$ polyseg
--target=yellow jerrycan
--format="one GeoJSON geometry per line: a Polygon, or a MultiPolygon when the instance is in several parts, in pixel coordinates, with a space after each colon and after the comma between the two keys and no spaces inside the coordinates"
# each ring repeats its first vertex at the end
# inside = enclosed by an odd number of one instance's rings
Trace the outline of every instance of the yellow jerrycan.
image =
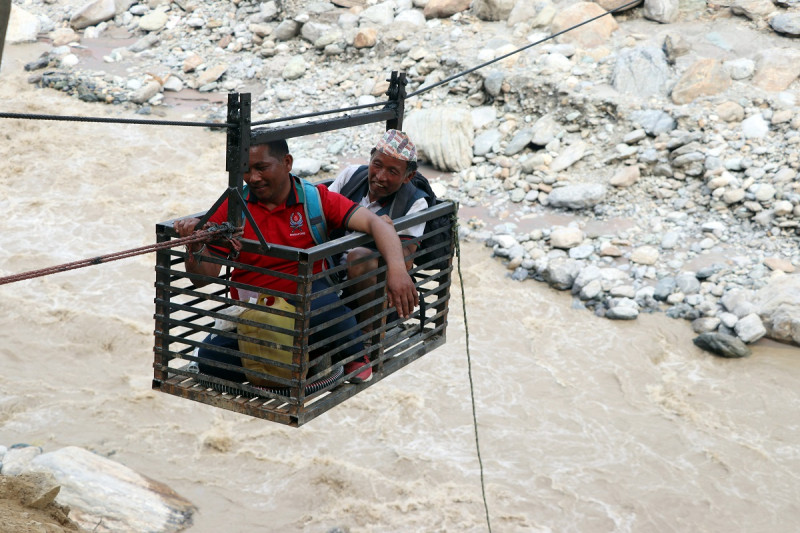
{"type": "MultiPolygon", "coordinates": [[[[262,345],[240,339],[239,344],[240,351],[248,354],[255,355],[271,360],[290,364],[292,360],[292,352],[262,345]]],[[[291,347],[294,343],[293,335],[268,330],[257,326],[242,324],[238,324],[238,333],[247,336],[291,347]]],[[[290,330],[294,329],[294,319],[265,311],[249,309],[240,314],[240,318],[290,330]]],[[[292,377],[290,370],[243,358],[242,363],[245,368],[288,379],[292,377]]],[[[259,294],[257,304],[267,308],[293,312],[297,311],[295,307],[284,299],[263,294],[259,294]]],[[[286,385],[251,375],[246,373],[248,380],[255,385],[265,387],[286,387],[286,385]]]]}

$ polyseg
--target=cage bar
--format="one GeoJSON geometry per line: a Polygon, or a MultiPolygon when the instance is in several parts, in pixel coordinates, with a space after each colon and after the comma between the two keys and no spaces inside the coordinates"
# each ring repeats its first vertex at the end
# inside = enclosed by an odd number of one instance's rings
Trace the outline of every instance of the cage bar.
{"type": "MultiPolygon", "coordinates": [[[[381,311],[369,319],[375,326],[370,333],[360,333],[355,341],[373,341],[355,357],[368,354],[373,371],[372,381],[360,384],[346,383],[342,367],[355,356],[336,361],[347,346],[335,338],[311,345],[308,340],[315,331],[310,328],[311,300],[327,292],[343,293],[338,305],[348,306],[348,315],[357,316],[356,295],[349,294],[350,288],[357,280],[344,280],[319,293],[311,293],[312,282],[321,276],[335,274],[347,268],[343,265],[313,275],[314,263],[352,248],[372,243],[370,236],[358,234],[347,236],[307,249],[272,246],[264,254],[284,258],[297,258],[299,267],[296,277],[276,272],[270,273],[297,281],[297,293],[290,294],[234,282],[227,276],[208,278],[186,272],[183,267],[186,253],[183,249],[166,249],[158,252],[156,269],[154,389],[232,411],[297,427],[309,421],[445,343],[455,235],[453,231],[457,206],[452,202],[443,202],[425,211],[398,219],[394,225],[400,230],[446,214],[452,225],[440,229],[449,233],[449,240],[438,245],[445,247],[446,265],[415,265],[410,271],[420,296],[419,305],[410,318],[402,320],[386,307],[385,279],[381,279],[387,268],[382,262],[374,273],[379,277],[377,298],[368,305],[380,306],[381,311]],[[214,347],[207,342],[211,334],[226,337],[291,354],[291,361],[280,361],[242,351],[214,347]],[[291,309],[277,309],[231,298],[231,289],[256,291],[266,298],[282,298],[293,304],[291,309]],[[263,371],[200,359],[198,349],[210,349],[263,366],[263,371]],[[257,311],[291,323],[290,329],[269,323],[259,323],[231,312],[257,311]],[[286,336],[286,342],[274,342],[240,332],[248,326],[286,336]],[[244,374],[243,380],[224,379],[215,375],[219,370],[244,374]],[[194,288],[194,280],[213,282],[201,288],[194,288]],[[200,371],[196,366],[201,362],[207,371],[200,371]]],[[[171,220],[156,225],[158,242],[164,242],[178,237],[171,220]]],[[[208,259],[228,267],[257,270],[251,266],[229,259],[212,257],[208,259]]],[[[420,246],[410,258],[415,259],[425,250],[429,234],[415,240],[420,246]]],[[[315,330],[324,329],[329,323],[324,323],[315,330]]],[[[359,331],[366,324],[358,321],[359,331]]]]}

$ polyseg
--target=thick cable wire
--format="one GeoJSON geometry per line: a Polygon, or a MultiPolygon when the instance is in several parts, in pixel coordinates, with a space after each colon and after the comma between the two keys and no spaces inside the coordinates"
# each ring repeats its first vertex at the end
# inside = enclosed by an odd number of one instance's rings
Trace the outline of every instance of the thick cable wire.
{"type": "Polygon", "coordinates": [[[461,294],[462,310],[465,329],[465,338],[471,401],[473,422],[476,450],[479,466],[482,497],[483,501],[488,532],[492,532],[485,487],[484,468],[480,450],[474,386],[472,371],[471,356],[469,344],[469,335],[464,284],[461,267],[461,260],[460,245],[458,235],[458,224],[457,219],[454,225],[455,239],[455,246],[457,262],[457,269],[461,294]]]}
{"type": "Polygon", "coordinates": [[[407,95],[406,98],[410,98],[422,94],[451,81],[502,60],[510,56],[557,37],[607,15],[626,9],[642,2],[644,0],[633,0],[633,1],[601,14],[539,40],[496,58],[451,76],[433,84],[421,88],[407,95]]]}
{"type": "MultiPolygon", "coordinates": [[[[0,285],[6,284],[90,266],[154,252],[164,249],[197,242],[206,242],[220,235],[220,230],[216,228],[198,231],[189,236],[172,240],[104,255],[40,269],[7,276],[0,278],[0,285]]],[[[227,239],[240,232],[236,231],[227,239]]]]}
{"type": "Polygon", "coordinates": [[[206,127],[211,128],[228,128],[237,127],[239,124],[234,124],[214,122],[194,122],[178,121],[156,120],[111,118],[101,117],[92,117],[70,116],[41,114],[19,113],[12,113],[0,112],[0,118],[39,120],[66,121],[100,123],[123,124],[151,125],[170,126],[206,127]]]}
{"type": "Polygon", "coordinates": [[[373,107],[384,106],[392,101],[383,101],[367,104],[363,104],[350,107],[331,110],[320,111],[286,117],[282,117],[274,119],[267,119],[253,122],[251,125],[252,127],[276,123],[305,118],[310,118],[324,115],[357,110],[373,107]]]}

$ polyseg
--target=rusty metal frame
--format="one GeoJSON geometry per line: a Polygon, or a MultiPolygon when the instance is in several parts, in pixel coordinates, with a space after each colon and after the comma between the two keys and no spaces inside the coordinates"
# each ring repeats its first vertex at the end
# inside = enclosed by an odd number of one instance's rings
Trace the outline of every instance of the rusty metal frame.
{"type": "MultiPolygon", "coordinates": [[[[420,305],[408,320],[402,321],[385,308],[385,294],[383,290],[373,303],[384,307],[372,320],[380,325],[368,335],[360,333],[356,341],[374,338],[380,340],[357,355],[368,352],[373,369],[373,380],[358,385],[336,381],[318,391],[305,395],[308,384],[341,366],[352,358],[330,363],[347,345],[332,340],[330,344],[309,345],[309,334],[328,325],[323,323],[313,330],[310,326],[311,300],[326,292],[345,290],[359,280],[347,280],[317,294],[311,292],[311,283],[325,274],[312,274],[314,263],[352,248],[370,244],[371,237],[359,234],[343,237],[306,250],[274,245],[265,255],[298,260],[298,276],[272,273],[298,282],[297,294],[289,294],[234,282],[226,277],[210,278],[185,272],[183,268],[186,252],[179,249],[166,249],[158,252],[156,271],[154,373],[153,388],[166,393],[248,415],[297,427],[309,421],[407,365],[445,342],[455,234],[453,230],[457,208],[454,202],[444,202],[425,211],[398,219],[394,225],[400,230],[443,215],[449,216],[453,226],[440,230],[450,232],[450,240],[438,246],[446,246],[450,259],[444,268],[432,269],[429,264],[416,265],[410,270],[420,294],[420,305]],[[248,375],[269,379],[285,386],[284,392],[271,392],[256,388],[247,382],[232,381],[188,370],[186,364],[200,361],[194,352],[195,348],[210,347],[206,337],[211,333],[279,348],[292,353],[292,363],[286,364],[237,351],[230,351],[229,355],[259,362],[269,367],[292,370],[292,379],[247,370],[248,375]],[[231,286],[294,300],[295,312],[271,311],[278,315],[294,319],[294,331],[261,324],[264,329],[290,334],[294,345],[281,345],[241,335],[236,331],[223,331],[215,326],[215,319],[226,319],[235,324],[250,324],[246,319],[224,315],[221,311],[230,306],[265,310],[260,306],[231,299],[227,294],[231,286]],[[213,282],[201,290],[194,287],[194,280],[213,282]]],[[[159,242],[177,238],[171,220],[157,225],[156,230],[159,242]]],[[[251,270],[259,269],[228,259],[213,257],[209,259],[222,265],[251,270]]],[[[350,305],[349,316],[356,316],[361,309],[353,303],[357,295],[341,298],[341,305],[350,305]]],[[[204,360],[209,366],[243,372],[242,368],[204,360]]],[[[386,268],[383,264],[376,272],[379,278],[377,289],[383,288],[386,268]]],[[[424,249],[424,241],[432,236],[424,235],[415,241],[424,249]]],[[[347,268],[342,264],[333,271],[347,268]]],[[[419,250],[409,258],[421,255],[419,250]]],[[[229,352],[214,346],[217,351],[229,352]]]]}

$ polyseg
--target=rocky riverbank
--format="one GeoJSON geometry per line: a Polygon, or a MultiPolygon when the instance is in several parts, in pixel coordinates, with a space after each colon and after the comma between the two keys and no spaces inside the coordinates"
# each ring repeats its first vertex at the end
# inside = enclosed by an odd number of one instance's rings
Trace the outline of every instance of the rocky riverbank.
{"type": "MultiPolygon", "coordinates": [[[[746,355],[746,346],[764,336],[797,344],[800,340],[800,284],[794,271],[800,263],[797,228],[800,217],[800,47],[800,14],[797,1],[741,0],[721,2],[651,0],[566,33],[408,100],[405,125],[431,166],[448,173],[438,180],[440,195],[460,201],[465,219],[460,237],[484,241],[507,266],[513,280],[539,280],[575,294],[575,305],[613,319],[634,319],[642,312],[663,311],[673,317],[691,320],[695,331],[735,348],[727,356],[746,355]]],[[[28,66],[31,83],[141,114],[155,114],[181,97],[209,97],[231,91],[252,91],[256,120],[379,101],[390,69],[409,73],[409,93],[553,34],[624,3],[481,0],[392,0],[384,2],[198,2],[190,0],[59,2],[32,0],[14,8],[9,37],[18,42],[37,39],[53,45],[28,66]]],[[[310,177],[330,177],[342,158],[363,157],[374,139],[367,131],[341,136],[315,152],[299,141],[298,170],[310,177]]],[[[211,102],[201,109],[207,120],[224,118],[225,108],[211,102]]]]}

